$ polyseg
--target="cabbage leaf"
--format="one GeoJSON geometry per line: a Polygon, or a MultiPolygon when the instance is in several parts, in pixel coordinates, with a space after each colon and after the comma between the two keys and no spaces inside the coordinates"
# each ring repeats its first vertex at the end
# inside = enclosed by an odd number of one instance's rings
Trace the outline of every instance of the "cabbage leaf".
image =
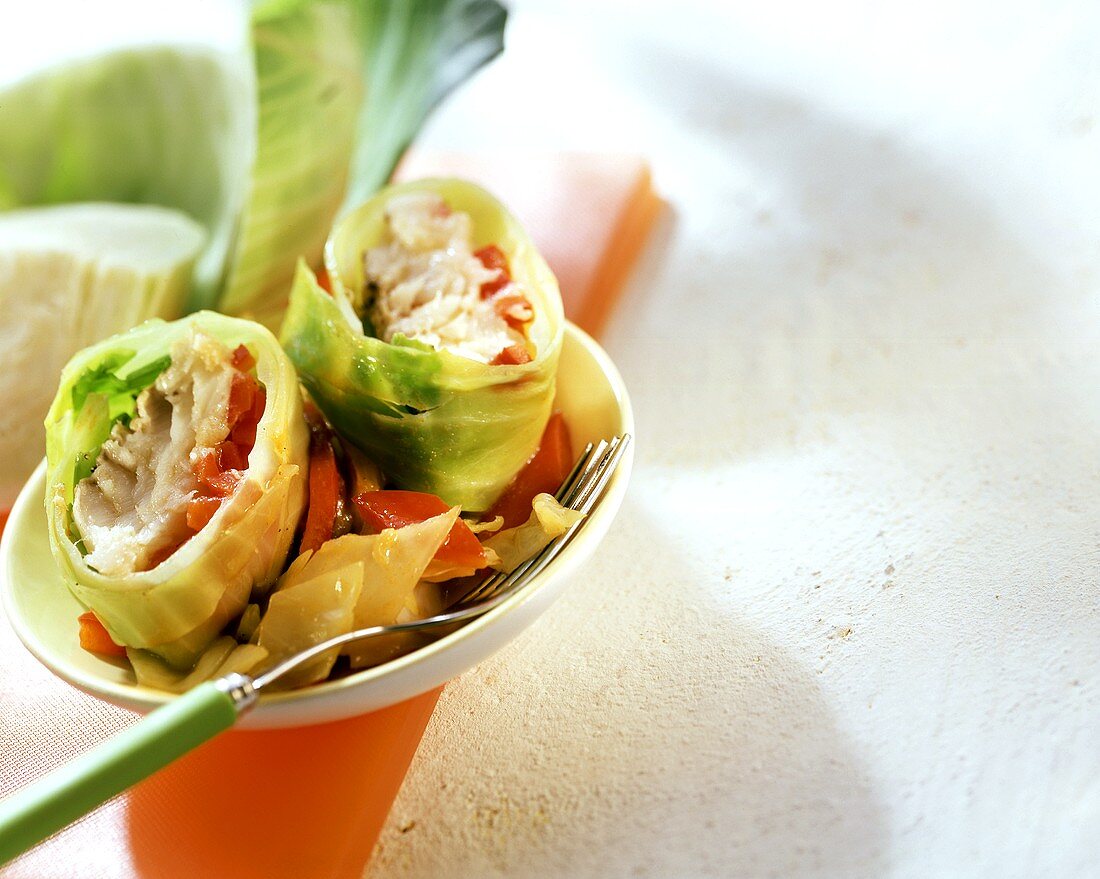
{"type": "MultiPolygon", "coordinates": [[[[241,7],[240,45],[132,45],[57,63],[0,89],[0,209],[84,201],[156,204],[184,212],[203,226],[208,238],[197,264],[187,310],[214,308],[277,326],[299,256],[318,265],[323,244],[341,203],[356,204],[384,183],[430,110],[450,91],[502,50],[505,12],[495,0],[263,0],[241,7]]],[[[180,312],[166,308],[147,316],[176,317],[180,312]]]]}
{"type": "MultiPolygon", "coordinates": [[[[256,633],[257,644],[268,652],[268,667],[327,639],[356,629],[427,617],[440,610],[438,590],[430,584],[421,584],[421,576],[458,517],[457,507],[417,525],[385,530],[377,535],[347,535],[325,542],[316,552],[300,555],[280,578],[256,633]]],[[[415,647],[420,641],[415,633],[380,636],[344,647],[354,668],[377,664],[415,647]]],[[[277,683],[279,687],[297,687],[327,678],[340,651],[332,650],[289,673],[277,683]]]]}

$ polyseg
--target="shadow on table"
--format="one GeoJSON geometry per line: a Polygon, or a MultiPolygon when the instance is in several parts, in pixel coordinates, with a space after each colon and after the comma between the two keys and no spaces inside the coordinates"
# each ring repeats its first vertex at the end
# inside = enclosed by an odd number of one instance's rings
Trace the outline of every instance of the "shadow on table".
{"type": "MultiPolygon", "coordinates": [[[[921,408],[934,416],[943,442],[981,442],[976,415],[990,386],[1007,373],[1025,375],[1026,361],[1015,340],[1033,338],[1070,319],[1060,313],[1076,294],[1090,296],[1091,281],[1052,295],[1065,270],[1038,259],[1025,231],[1006,224],[1005,187],[994,193],[988,174],[968,177],[922,146],[907,126],[861,109],[826,106],[794,88],[733,76],[717,62],[668,45],[642,39],[629,43],[621,67],[674,137],[665,142],[664,166],[680,188],[669,193],[692,203],[675,233],[694,242],[635,273],[630,298],[635,307],[617,312],[606,341],[629,385],[646,387],[647,410],[639,404],[639,436],[651,438],[648,454],[691,466],[715,451],[697,437],[724,432],[723,447],[737,461],[811,443],[845,417],[883,413],[883,428],[894,429],[893,415],[921,408]],[[685,436],[682,419],[668,415],[683,408],[686,393],[708,402],[690,415],[694,430],[685,436]],[[728,281],[728,296],[714,296],[717,277],[728,281]]],[[[1006,408],[1006,417],[1024,421],[1046,390],[1036,381],[1018,389],[1019,405],[1006,408]]],[[[917,444],[910,420],[898,417],[889,452],[905,455],[917,444]]],[[[1043,213],[1043,191],[1022,191],[1014,214],[1043,213]]],[[[1074,253],[1067,241],[1064,266],[1074,265],[1074,253]]]]}
{"type": "Polygon", "coordinates": [[[737,611],[736,583],[702,579],[640,504],[630,498],[601,553],[530,635],[448,687],[376,855],[377,874],[410,877],[486,875],[598,877],[619,876],[882,876],[887,829],[864,763],[823,695],[815,671],[797,656],[776,646],[737,611]]]}

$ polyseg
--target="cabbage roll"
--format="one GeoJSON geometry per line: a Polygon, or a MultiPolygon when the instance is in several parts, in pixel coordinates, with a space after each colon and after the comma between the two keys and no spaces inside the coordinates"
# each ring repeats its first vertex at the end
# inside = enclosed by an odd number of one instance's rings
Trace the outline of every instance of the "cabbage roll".
{"type": "Polygon", "coordinates": [[[388,187],[340,222],[326,248],[326,272],[331,294],[306,266],[300,264],[280,338],[308,390],[338,432],[372,457],[396,487],[431,493],[469,512],[487,509],[536,450],[550,414],[565,321],[556,280],[517,221],[488,192],[460,180],[425,180],[388,187]]]}
{"type": "Polygon", "coordinates": [[[151,651],[174,668],[189,669],[231,620],[239,616],[252,596],[261,595],[281,574],[306,502],[309,439],[295,370],[272,335],[260,325],[204,311],[171,323],[154,320],[79,352],[62,372],[59,390],[47,417],[47,469],[46,507],[52,550],[75,596],[94,612],[117,644],[151,651]]]}

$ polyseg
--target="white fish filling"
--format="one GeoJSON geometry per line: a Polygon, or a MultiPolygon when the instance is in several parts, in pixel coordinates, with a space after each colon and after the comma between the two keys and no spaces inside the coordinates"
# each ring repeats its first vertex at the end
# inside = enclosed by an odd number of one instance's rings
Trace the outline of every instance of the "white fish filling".
{"type": "Polygon", "coordinates": [[[376,291],[368,289],[367,314],[377,335],[387,343],[399,334],[483,363],[490,363],[504,348],[527,344],[523,334],[510,326],[496,309],[499,297],[523,292],[520,286],[512,281],[487,300],[480,297],[481,286],[498,278],[500,270],[486,268],[471,250],[472,222],[468,213],[451,211],[443,199],[431,193],[413,193],[393,197],[386,205],[385,218],[392,240],[364,253],[365,279],[376,291]]]}
{"type": "Polygon", "coordinates": [[[193,533],[186,523],[187,508],[198,486],[191,466],[205,452],[226,439],[229,432],[227,420],[229,395],[234,373],[229,350],[217,340],[197,331],[173,345],[170,366],[137,397],[137,413],[128,427],[118,422],[100,451],[94,471],[76,486],[72,517],[88,551],[85,562],[107,576],[119,576],[150,569],[157,556],[182,544],[193,533]]]}

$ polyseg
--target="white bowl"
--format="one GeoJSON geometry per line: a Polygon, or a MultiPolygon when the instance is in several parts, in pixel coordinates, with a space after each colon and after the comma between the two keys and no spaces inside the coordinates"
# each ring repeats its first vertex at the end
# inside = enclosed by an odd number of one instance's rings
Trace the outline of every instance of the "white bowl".
{"type": "MultiPolygon", "coordinates": [[[[242,719],[240,726],[248,728],[279,728],[326,722],[370,712],[432,690],[493,654],[533,622],[561,592],[570,575],[595,552],[618,510],[626,490],[633,454],[632,448],[627,451],[604,496],[573,540],[541,574],[500,606],[433,643],[389,663],[311,687],[262,697],[256,708],[242,719]]],[[[23,488],[13,508],[0,547],[0,586],[7,615],[18,637],[35,656],[61,678],[84,691],[122,707],[146,713],[173,698],[171,694],[137,685],[128,664],[100,658],[78,647],[76,617],[85,610],[70,593],[50,553],[44,509],[44,462],[23,488]]],[[[577,451],[587,443],[635,430],[628,395],[617,370],[601,346],[571,323],[566,330],[558,377],[556,407],[562,410],[577,451]]]]}

